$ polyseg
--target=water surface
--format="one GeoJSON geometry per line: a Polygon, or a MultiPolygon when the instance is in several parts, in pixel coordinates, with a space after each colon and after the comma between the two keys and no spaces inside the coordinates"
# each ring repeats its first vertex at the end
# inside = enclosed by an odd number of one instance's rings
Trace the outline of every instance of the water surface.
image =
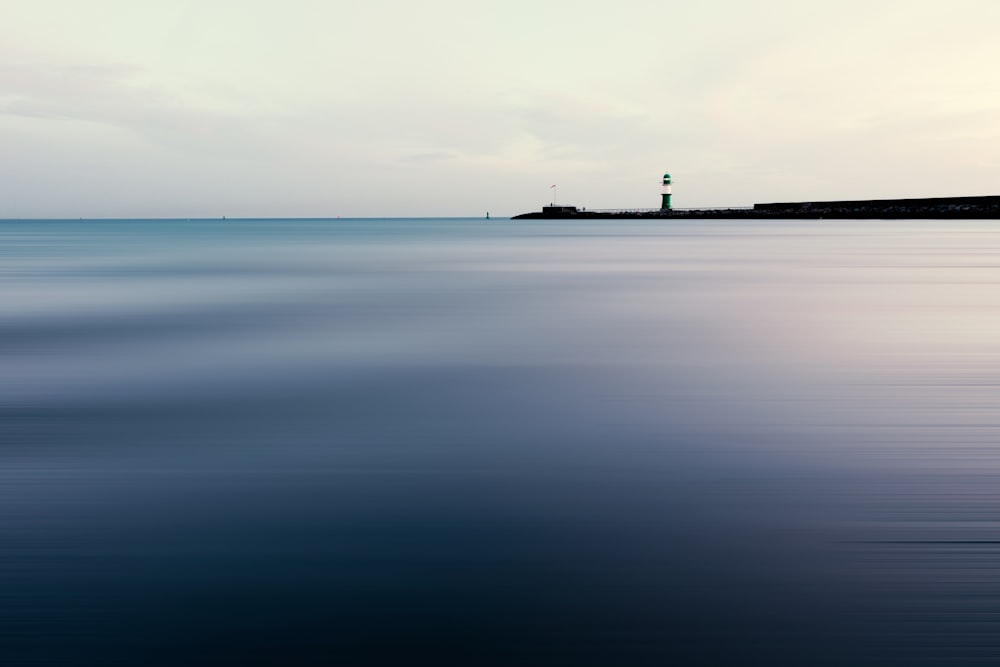
{"type": "Polygon", "coordinates": [[[9,664],[138,665],[732,665],[985,664],[997,658],[1000,550],[1000,225],[987,221],[540,221],[415,219],[381,220],[2,221],[0,225],[0,637],[9,664]]]}

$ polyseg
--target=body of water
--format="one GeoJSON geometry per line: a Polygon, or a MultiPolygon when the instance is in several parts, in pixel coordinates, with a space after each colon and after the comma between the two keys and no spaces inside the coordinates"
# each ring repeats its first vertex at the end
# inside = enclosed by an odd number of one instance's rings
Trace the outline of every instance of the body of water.
{"type": "Polygon", "coordinates": [[[985,221],[558,221],[374,220],[0,221],[0,647],[9,665],[736,665],[990,665],[1000,654],[1000,223],[985,221]]]}

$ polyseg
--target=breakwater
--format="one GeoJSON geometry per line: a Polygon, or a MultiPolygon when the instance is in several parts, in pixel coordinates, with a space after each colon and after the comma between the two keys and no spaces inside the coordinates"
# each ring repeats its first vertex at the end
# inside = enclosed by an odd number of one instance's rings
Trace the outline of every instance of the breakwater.
{"type": "Polygon", "coordinates": [[[816,202],[788,202],[755,204],[751,207],[672,209],[636,209],[590,210],[573,206],[546,206],[541,211],[516,215],[514,219],[622,218],[626,219],[649,218],[762,219],[1000,219],[1000,196],[976,196],[970,197],[913,198],[874,200],[855,200],[816,202]]]}

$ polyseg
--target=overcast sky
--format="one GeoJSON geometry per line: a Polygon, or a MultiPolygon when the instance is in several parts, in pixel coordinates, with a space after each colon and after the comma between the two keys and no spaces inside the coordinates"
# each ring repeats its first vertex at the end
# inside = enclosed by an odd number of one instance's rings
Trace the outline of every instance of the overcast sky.
{"type": "Polygon", "coordinates": [[[686,0],[190,0],[1,0],[0,22],[0,217],[251,216],[510,215],[549,203],[556,183],[559,202],[597,208],[658,206],[661,173],[674,175],[675,206],[737,205],[780,200],[1000,194],[1000,3],[995,0],[686,0]]]}

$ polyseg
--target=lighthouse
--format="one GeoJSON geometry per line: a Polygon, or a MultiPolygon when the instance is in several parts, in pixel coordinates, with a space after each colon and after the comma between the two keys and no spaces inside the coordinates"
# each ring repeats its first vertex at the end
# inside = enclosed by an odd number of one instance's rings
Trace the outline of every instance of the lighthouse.
{"type": "Polygon", "coordinates": [[[671,196],[672,192],[671,183],[671,177],[669,173],[663,174],[662,189],[662,199],[661,210],[667,210],[671,209],[671,196]]]}

